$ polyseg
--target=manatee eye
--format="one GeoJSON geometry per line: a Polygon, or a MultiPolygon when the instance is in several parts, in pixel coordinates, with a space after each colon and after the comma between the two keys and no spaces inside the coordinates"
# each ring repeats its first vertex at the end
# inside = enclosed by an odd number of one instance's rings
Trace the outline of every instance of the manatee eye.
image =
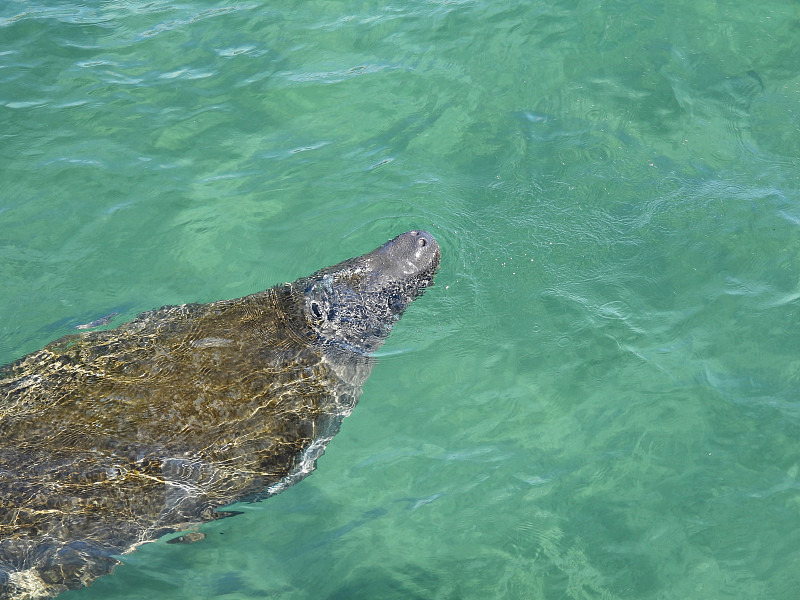
{"type": "Polygon", "coordinates": [[[322,318],[322,312],[317,302],[312,302],[311,305],[311,310],[315,316],[315,317],[319,319],[322,318]]]}
{"type": "Polygon", "coordinates": [[[395,312],[399,312],[404,310],[405,306],[401,299],[395,296],[391,296],[387,301],[387,305],[390,311],[395,312]]]}

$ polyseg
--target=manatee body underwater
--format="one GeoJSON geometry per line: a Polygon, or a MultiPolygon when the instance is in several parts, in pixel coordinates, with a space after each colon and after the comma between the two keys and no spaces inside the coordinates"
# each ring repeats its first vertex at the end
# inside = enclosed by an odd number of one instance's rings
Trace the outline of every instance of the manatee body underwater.
{"type": "Polygon", "coordinates": [[[115,329],[67,336],[0,369],[0,600],[50,598],[65,590],[80,588],[115,568],[116,556],[169,533],[226,515],[217,509],[238,500],[257,500],[279,492],[307,476],[346,416],[353,410],[372,365],[371,353],[381,346],[408,305],[431,285],[440,261],[439,245],[427,231],[408,231],[370,252],[286,284],[241,298],[210,303],[161,307],[115,329]]]}

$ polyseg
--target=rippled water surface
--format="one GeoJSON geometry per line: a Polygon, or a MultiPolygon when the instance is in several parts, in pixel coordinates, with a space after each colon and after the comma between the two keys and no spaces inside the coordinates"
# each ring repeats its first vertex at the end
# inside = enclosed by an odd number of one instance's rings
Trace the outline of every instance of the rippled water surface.
{"type": "Polygon", "coordinates": [[[199,2],[5,1],[0,10],[0,363],[8,362],[113,310],[119,323],[155,306],[242,296],[364,252],[413,226],[431,230],[442,245],[443,261],[436,286],[411,308],[386,347],[359,404],[309,478],[273,499],[241,507],[245,514],[206,525],[206,540],[190,545],[149,544],[127,558],[115,573],[63,599],[331,598],[795,599],[800,586],[800,10],[796,1],[613,1],[199,2]]]}

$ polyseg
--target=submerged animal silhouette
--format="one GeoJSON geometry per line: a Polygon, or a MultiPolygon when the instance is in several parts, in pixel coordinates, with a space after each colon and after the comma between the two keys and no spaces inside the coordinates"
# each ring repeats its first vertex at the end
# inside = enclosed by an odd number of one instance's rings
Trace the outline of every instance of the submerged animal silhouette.
{"type": "Polygon", "coordinates": [[[0,599],[46,598],[83,586],[114,569],[119,555],[168,533],[225,515],[215,510],[240,499],[257,499],[280,492],[309,474],[343,419],[353,410],[373,363],[369,355],[381,345],[408,305],[431,285],[441,257],[436,240],[426,232],[410,230],[370,252],[286,284],[238,299],[159,308],[117,328],[66,336],[0,370],[0,599]]]}

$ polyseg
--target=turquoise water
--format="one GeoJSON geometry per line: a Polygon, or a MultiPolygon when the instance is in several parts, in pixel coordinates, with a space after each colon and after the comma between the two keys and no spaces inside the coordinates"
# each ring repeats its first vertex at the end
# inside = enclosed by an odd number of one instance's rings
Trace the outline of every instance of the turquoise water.
{"type": "Polygon", "coordinates": [[[147,544],[113,574],[64,599],[329,598],[522,599],[795,599],[800,588],[800,121],[800,5],[791,0],[641,2],[560,0],[514,3],[497,1],[317,2],[49,2],[8,0],[0,6],[0,361],[6,363],[108,312],[119,311],[118,323],[155,306],[242,296],[369,250],[398,233],[417,226],[436,234],[444,256],[436,286],[409,310],[384,350],[359,405],[308,479],[272,499],[241,507],[245,514],[207,525],[205,541],[189,545],[147,544]]]}

